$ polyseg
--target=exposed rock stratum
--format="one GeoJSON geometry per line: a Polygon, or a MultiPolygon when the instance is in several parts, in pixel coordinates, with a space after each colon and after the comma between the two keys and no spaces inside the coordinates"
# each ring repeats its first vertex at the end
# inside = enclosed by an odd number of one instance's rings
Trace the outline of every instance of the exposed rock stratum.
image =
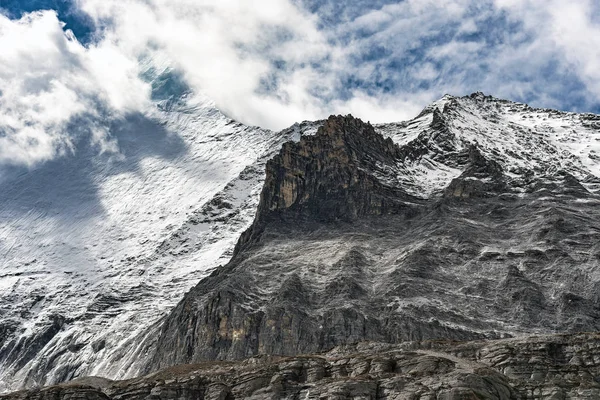
{"type": "Polygon", "coordinates": [[[458,342],[446,341],[413,342],[396,345],[377,343],[363,343],[335,348],[326,353],[291,357],[271,356],[256,357],[237,362],[222,361],[172,367],[143,377],[117,382],[99,378],[84,378],[68,383],[42,389],[0,396],[1,400],[46,400],[69,399],[96,400],[247,399],[434,399],[451,400],[474,399],[510,400],[525,399],[595,399],[600,398],[599,367],[600,337],[597,333],[575,335],[545,336],[489,341],[458,342]]]}

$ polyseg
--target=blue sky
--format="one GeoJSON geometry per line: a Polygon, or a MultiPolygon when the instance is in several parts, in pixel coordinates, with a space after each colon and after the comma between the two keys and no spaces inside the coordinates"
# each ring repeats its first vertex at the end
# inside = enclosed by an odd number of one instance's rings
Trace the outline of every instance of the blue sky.
{"type": "MultiPolygon", "coordinates": [[[[265,0],[256,3],[238,0],[28,0],[0,0],[0,62],[4,68],[0,73],[0,118],[0,154],[0,160],[23,149],[22,161],[27,159],[27,143],[36,143],[41,158],[51,158],[57,152],[55,142],[65,142],[60,129],[71,119],[86,114],[90,119],[141,111],[168,88],[181,92],[188,90],[210,97],[222,111],[244,123],[279,129],[301,120],[322,118],[331,113],[350,113],[375,122],[407,119],[417,114],[422,107],[446,94],[463,95],[478,91],[540,107],[600,113],[600,2],[589,0],[451,0],[364,0],[265,0]],[[62,109],[52,106],[62,102],[62,109]]],[[[97,138],[110,133],[98,127],[97,138]]]]}
{"type": "Polygon", "coordinates": [[[25,13],[42,10],[54,10],[58,14],[58,18],[66,24],[65,29],[71,29],[80,41],[87,43],[91,40],[91,37],[96,28],[93,21],[86,13],[81,11],[75,2],[71,0],[0,0],[0,6],[3,10],[4,14],[13,19],[19,19],[25,13]]]}

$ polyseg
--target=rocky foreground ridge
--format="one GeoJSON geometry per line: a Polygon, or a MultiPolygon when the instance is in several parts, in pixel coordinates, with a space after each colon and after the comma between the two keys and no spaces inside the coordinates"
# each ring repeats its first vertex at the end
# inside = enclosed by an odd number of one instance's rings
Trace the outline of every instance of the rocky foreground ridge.
{"type": "Polygon", "coordinates": [[[79,399],[92,400],[247,399],[438,399],[448,400],[469,399],[598,399],[600,395],[600,334],[586,334],[545,336],[489,341],[458,342],[444,341],[413,342],[394,345],[375,343],[363,343],[335,348],[326,353],[291,357],[263,356],[236,362],[206,362],[194,365],[182,365],[170,368],[142,377],[125,381],[112,381],[100,378],[85,378],[52,387],[0,396],[0,400],[56,400],[79,399]]]}

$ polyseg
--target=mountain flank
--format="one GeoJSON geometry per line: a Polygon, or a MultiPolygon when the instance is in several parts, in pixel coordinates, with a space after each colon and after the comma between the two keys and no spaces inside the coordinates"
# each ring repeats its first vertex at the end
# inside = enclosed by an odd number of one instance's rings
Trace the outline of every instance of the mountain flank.
{"type": "Polygon", "coordinates": [[[160,331],[154,356],[148,364],[148,371],[207,360],[237,360],[261,354],[295,355],[326,351],[338,346],[364,341],[395,343],[429,339],[482,340],[538,333],[597,331],[600,327],[596,287],[581,276],[592,274],[598,265],[597,245],[600,239],[600,212],[595,195],[585,189],[573,176],[562,171],[536,179],[508,174],[502,165],[486,156],[474,143],[452,157],[464,170],[437,195],[426,199],[409,194],[402,188],[402,172],[415,154],[413,142],[402,147],[376,133],[372,126],[351,116],[331,116],[314,136],[302,137],[298,143],[286,143],[278,155],[268,162],[266,178],[253,225],[242,235],[231,262],[216,271],[193,288],[166,319],[160,331]]]}

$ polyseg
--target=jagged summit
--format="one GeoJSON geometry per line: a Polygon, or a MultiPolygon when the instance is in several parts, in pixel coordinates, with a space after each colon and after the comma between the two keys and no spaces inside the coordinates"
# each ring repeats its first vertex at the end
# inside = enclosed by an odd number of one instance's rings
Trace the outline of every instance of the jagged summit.
{"type": "Polygon", "coordinates": [[[478,92],[468,96],[460,97],[447,96],[427,107],[413,120],[402,124],[375,126],[378,131],[394,140],[408,156],[401,168],[405,190],[416,196],[427,197],[442,193],[451,181],[463,173],[467,164],[464,156],[473,145],[483,156],[501,166],[508,184],[514,191],[527,192],[534,190],[536,181],[557,182],[562,181],[562,172],[572,174],[589,192],[596,193],[600,192],[600,117],[589,114],[566,113],[554,110],[532,108],[527,105],[499,99],[478,92]]]}
{"type": "Polygon", "coordinates": [[[265,180],[255,220],[250,229],[242,235],[235,252],[248,242],[255,241],[272,220],[290,224],[311,221],[316,222],[353,221],[361,217],[394,214],[413,215],[419,207],[420,199],[406,193],[398,181],[398,164],[403,156],[401,149],[392,140],[377,133],[371,124],[348,115],[329,117],[318,129],[315,134],[301,137],[298,142],[288,142],[283,145],[279,153],[267,162],[265,180]]]}
{"type": "Polygon", "coordinates": [[[392,186],[380,181],[377,176],[393,173],[400,155],[400,148],[391,141],[376,133],[371,125],[349,115],[329,117],[314,136],[304,136],[298,143],[290,142],[284,144],[279,154],[269,161],[266,168],[266,178],[258,210],[259,219],[276,213],[282,217],[311,217],[321,220],[352,220],[365,215],[379,215],[401,212],[406,206],[404,201],[410,198],[399,186],[392,186]]]}

